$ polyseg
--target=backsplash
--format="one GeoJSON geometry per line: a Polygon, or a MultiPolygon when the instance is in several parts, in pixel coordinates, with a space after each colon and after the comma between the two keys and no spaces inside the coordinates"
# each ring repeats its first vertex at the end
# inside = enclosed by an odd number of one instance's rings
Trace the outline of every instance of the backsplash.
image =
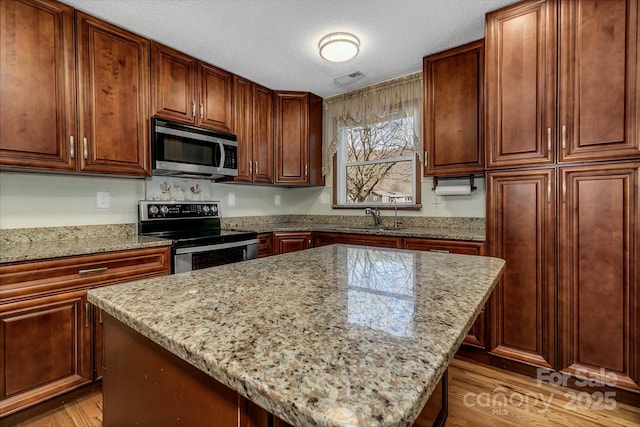
{"type": "Polygon", "coordinates": [[[146,200],[163,200],[186,201],[191,201],[212,200],[212,185],[209,180],[181,178],[177,177],[154,176],[146,180],[146,185],[145,194],[146,200]]]}

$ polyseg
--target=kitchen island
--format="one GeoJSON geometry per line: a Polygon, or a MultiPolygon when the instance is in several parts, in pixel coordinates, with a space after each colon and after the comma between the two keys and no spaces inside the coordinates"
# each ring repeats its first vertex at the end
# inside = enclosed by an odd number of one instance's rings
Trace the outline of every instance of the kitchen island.
{"type": "Polygon", "coordinates": [[[213,411],[207,425],[215,425],[222,411],[210,405],[197,408],[191,398],[185,398],[182,378],[157,378],[157,371],[169,370],[168,363],[184,363],[195,377],[205,376],[204,384],[191,389],[212,390],[205,382],[208,377],[237,395],[220,392],[227,401],[230,416],[239,416],[232,412],[240,395],[292,425],[351,426],[410,426],[417,419],[505,267],[503,259],[343,245],[334,245],[160,278],[140,281],[89,291],[89,300],[105,311],[104,425],[143,424],[150,412],[167,413],[166,425],[180,424],[180,409],[188,413],[213,411]],[[146,383],[160,384],[153,393],[167,394],[166,403],[153,406],[146,383]],[[136,355],[141,348],[150,354],[166,350],[167,354],[147,364],[136,355]]]}

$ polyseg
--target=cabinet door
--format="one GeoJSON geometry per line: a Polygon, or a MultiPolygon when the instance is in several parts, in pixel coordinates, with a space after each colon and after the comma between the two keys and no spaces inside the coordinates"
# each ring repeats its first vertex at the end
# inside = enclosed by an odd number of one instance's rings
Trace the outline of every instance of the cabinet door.
{"type": "Polygon", "coordinates": [[[556,76],[556,9],[554,0],[527,1],[486,14],[485,58],[486,118],[486,168],[497,168],[518,166],[552,164],[555,160],[554,149],[556,118],[556,100],[555,96],[556,76]]]}
{"type": "Polygon", "coordinates": [[[291,233],[287,232],[285,233],[274,233],[275,250],[277,254],[282,254],[307,249],[312,247],[312,232],[299,232],[291,233]]]}
{"type": "Polygon", "coordinates": [[[91,381],[91,337],[90,318],[87,314],[90,308],[86,298],[86,291],[78,291],[49,297],[38,298],[2,305],[0,317],[0,357],[3,362],[0,366],[0,376],[3,380],[0,384],[0,415],[5,415],[28,406],[35,404],[53,396],[80,386],[91,381]]]}
{"type": "Polygon", "coordinates": [[[492,295],[490,327],[490,353],[496,356],[548,368],[555,368],[555,303],[556,299],[555,282],[555,216],[555,169],[541,169],[529,171],[493,172],[487,174],[487,219],[488,251],[489,255],[505,259],[507,263],[504,273],[492,295]]]}
{"type": "Polygon", "coordinates": [[[195,81],[196,63],[195,59],[180,52],[151,41],[151,68],[152,90],[152,115],[169,120],[190,124],[195,124],[196,112],[196,90],[195,81]]]}
{"type": "Polygon", "coordinates": [[[640,344],[638,340],[640,328],[640,214],[639,182],[640,178],[640,162],[560,168],[562,193],[560,206],[559,299],[559,366],[562,371],[578,376],[595,378],[640,392],[640,344]]]}
{"type": "Polygon", "coordinates": [[[149,95],[148,44],[146,39],[125,31],[92,17],[78,12],[77,16],[78,78],[78,108],[80,147],[80,170],[90,172],[120,173],[130,175],[150,175],[149,115],[148,100],[149,95]]]}
{"type": "Polygon", "coordinates": [[[275,165],[276,169],[275,182],[282,184],[308,184],[308,97],[306,93],[286,92],[275,92],[275,148],[276,156],[275,165]]]}
{"type": "Polygon", "coordinates": [[[234,101],[234,125],[235,133],[237,137],[238,147],[237,153],[238,157],[238,174],[233,180],[247,183],[252,181],[253,159],[253,150],[252,146],[253,134],[253,119],[252,92],[253,86],[251,82],[238,76],[234,76],[234,89],[233,93],[234,101]]]}
{"type": "Polygon", "coordinates": [[[233,77],[231,73],[225,71],[206,64],[199,63],[199,83],[200,87],[199,98],[198,126],[224,132],[231,133],[233,128],[232,90],[233,86],[233,77]]]}
{"type": "Polygon", "coordinates": [[[640,35],[639,31],[640,11],[637,0],[605,0],[559,1],[559,95],[559,110],[560,138],[559,161],[563,162],[623,158],[640,158],[639,126],[640,102],[640,35]]]}
{"type": "Polygon", "coordinates": [[[273,122],[274,118],[273,113],[273,92],[266,88],[253,84],[253,124],[253,182],[273,183],[274,179],[273,172],[273,122]]]}
{"type": "Polygon", "coordinates": [[[64,170],[75,170],[74,156],[76,132],[75,119],[75,65],[73,9],[60,3],[52,1],[26,1],[2,0],[0,7],[0,164],[7,166],[42,168],[64,170]]]}
{"type": "Polygon", "coordinates": [[[440,175],[484,172],[484,39],[466,45],[424,58],[424,122],[425,160],[424,175],[440,175]]]}

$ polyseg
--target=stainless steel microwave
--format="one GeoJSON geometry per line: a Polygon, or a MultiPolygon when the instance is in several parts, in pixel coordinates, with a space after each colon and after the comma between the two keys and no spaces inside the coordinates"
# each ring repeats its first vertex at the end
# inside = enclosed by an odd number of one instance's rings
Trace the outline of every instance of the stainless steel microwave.
{"type": "Polygon", "coordinates": [[[210,179],[226,176],[238,176],[237,151],[237,139],[235,135],[221,133],[175,122],[152,118],[151,123],[152,161],[152,174],[156,175],[189,177],[210,179]]]}

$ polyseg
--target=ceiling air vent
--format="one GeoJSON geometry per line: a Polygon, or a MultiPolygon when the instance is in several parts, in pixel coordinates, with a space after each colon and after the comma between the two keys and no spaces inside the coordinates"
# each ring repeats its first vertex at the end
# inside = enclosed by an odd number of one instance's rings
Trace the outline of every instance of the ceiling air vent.
{"type": "Polygon", "coordinates": [[[334,78],[334,82],[339,86],[345,86],[353,83],[359,80],[364,77],[363,73],[359,71],[354,71],[354,72],[334,78]]]}

